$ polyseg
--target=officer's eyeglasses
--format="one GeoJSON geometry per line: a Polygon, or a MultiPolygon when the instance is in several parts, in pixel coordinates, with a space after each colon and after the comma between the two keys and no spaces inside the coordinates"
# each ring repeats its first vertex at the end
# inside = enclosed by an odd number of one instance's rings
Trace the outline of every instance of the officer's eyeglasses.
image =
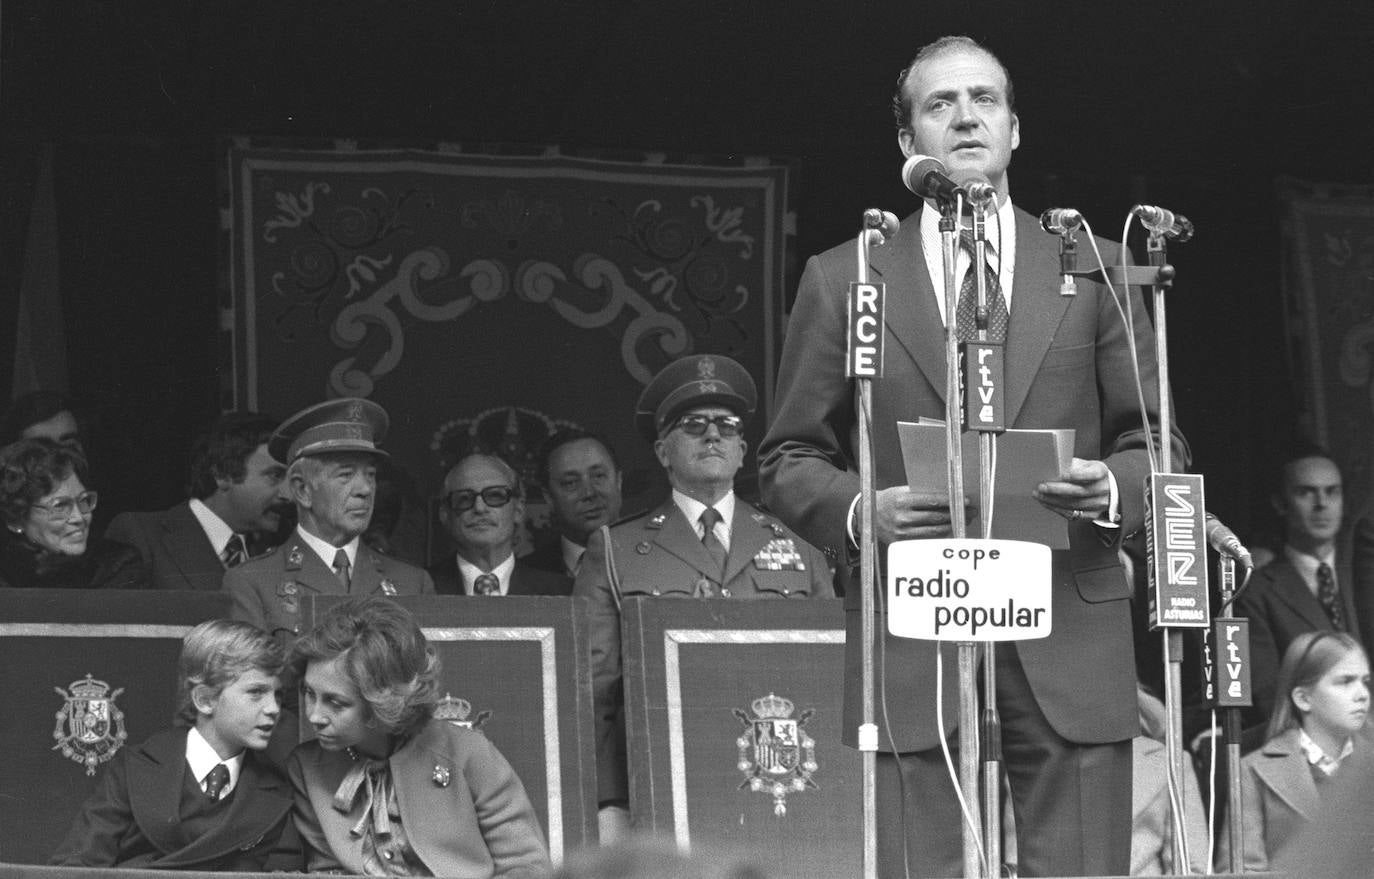
{"type": "Polygon", "coordinates": [[[720,436],[727,438],[737,437],[741,434],[743,422],[742,418],[732,415],[719,415],[711,416],[693,413],[680,416],[674,426],[690,436],[698,437],[704,435],[707,431],[709,426],[714,425],[717,429],[720,436]]]}
{"type": "Polygon", "coordinates": [[[473,509],[479,496],[487,507],[495,508],[504,506],[510,502],[514,496],[514,489],[508,486],[489,486],[476,492],[469,490],[459,490],[449,493],[445,499],[451,511],[455,513],[462,513],[473,509]]]}
{"type": "Polygon", "coordinates": [[[31,505],[34,510],[38,511],[51,521],[64,521],[70,518],[74,509],[83,515],[91,513],[97,505],[99,495],[94,491],[86,491],[74,498],[68,497],[62,497],[48,503],[35,503],[31,505]]]}

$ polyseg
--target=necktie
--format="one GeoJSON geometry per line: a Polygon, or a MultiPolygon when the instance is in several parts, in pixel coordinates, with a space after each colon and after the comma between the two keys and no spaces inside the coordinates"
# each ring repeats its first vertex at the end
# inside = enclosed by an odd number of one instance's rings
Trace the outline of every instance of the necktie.
{"type": "Polygon", "coordinates": [[[1318,599],[1330,621],[1334,630],[1342,632],[1346,630],[1339,593],[1334,578],[1333,572],[1329,564],[1322,562],[1317,569],[1318,599]]]}
{"type": "Polygon", "coordinates": [[[221,555],[222,561],[227,569],[231,569],[246,561],[248,557],[244,537],[235,532],[227,543],[221,555]]]}
{"type": "Polygon", "coordinates": [[[346,550],[339,548],[336,553],[333,564],[333,569],[345,590],[349,590],[351,583],[351,575],[350,566],[346,550]]]}
{"type": "MultiPolygon", "coordinates": [[[[1008,313],[997,275],[986,261],[982,267],[987,280],[988,342],[1005,343],[1007,333],[1008,313]]],[[[956,314],[958,341],[976,340],[977,276],[973,264],[965,275],[960,289],[956,314]]],[[[971,230],[963,229],[960,236],[961,249],[976,259],[971,230]]],[[[991,253],[991,245],[986,249],[991,253]]]]}
{"type": "Polygon", "coordinates": [[[700,515],[699,520],[703,526],[702,543],[715,562],[717,567],[715,573],[718,581],[723,578],[727,555],[726,549],[714,532],[714,526],[723,520],[721,513],[713,507],[707,507],[700,515]]]}
{"type": "Polygon", "coordinates": [[[500,595],[500,584],[498,576],[489,572],[478,575],[474,583],[474,590],[477,595],[485,596],[500,595]]]}
{"type": "Polygon", "coordinates": [[[223,762],[215,765],[205,778],[205,792],[211,801],[218,801],[224,788],[229,780],[229,769],[223,762]]]}

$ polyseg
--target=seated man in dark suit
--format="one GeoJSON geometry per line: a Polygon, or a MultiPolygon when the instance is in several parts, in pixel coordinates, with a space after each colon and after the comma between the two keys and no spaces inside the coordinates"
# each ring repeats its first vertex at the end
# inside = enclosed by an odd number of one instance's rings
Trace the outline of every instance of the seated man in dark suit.
{"type": "Polygon", "coordinates": [[[267,443],[276,421],[255,412],[225,414],[194,444],[190,473],[193,497],[164,511],[123,513],[113,518],[105,537],[135,547],[150,568],[152,588],[180,590],[219,590],[226,570],[247,560],[260,541],[275,533],[291,506],[285,479],[285,467],[270,456],[267,443]]]}
{"type": "Polygon", "coordinates": [[[1244,721],[1248,729],[1266,723],[1276,703],[1274,689],[1280,661],[1292,639],[1309,630],[1347,631],[1360,640],[1348,566],[1337,559],[1336,541],[1343,519],[1342,475],[1336,463],[1321,450],[1306,447],[1291,454],[1281,468],[1281,482],[1270,499],[1284,524],[1284,547],[1277,558],[1259,570],[1236,602],[1236,614],[1250,619],[1251,667],[1254,707],[1246,711],[1244,721]]]}
{"type": "Polygon", "coordinates": [[[569,595],[572,587],[572,578],[528,566],[514,557],[516,533],[523,520],[524,508],[518,477],[509,464],[494,455],[472,454],[459,461],[446,476],[439,512],[441,522],[457,547],[456,555],[445,559],[430,569],[439,593],[461,595],[569,595]]]}
{"type": "Polygon", "coordinates": [[[551,523],[558,535],[521,559],[534,567],[575,578],[591,534],[599,528],[618,519],[622,503],[622,474],[614,451],[603,438],[579,428],[565,428],[552,435],[540,449],[539,481],[551,505],[551,523]]]}

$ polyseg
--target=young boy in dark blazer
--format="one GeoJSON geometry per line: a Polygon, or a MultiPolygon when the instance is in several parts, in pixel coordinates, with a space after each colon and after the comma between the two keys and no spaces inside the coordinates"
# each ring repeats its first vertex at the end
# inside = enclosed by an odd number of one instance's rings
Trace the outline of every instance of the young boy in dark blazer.
{"type": "MultiPolygon", "coordinates": [[[[257,755],[266,748],[279,716],[280,673],[284,662],[283,649],[274,639],[247,623],[214,619],[196,626],[184,639],[179,668],[178,725],[118,754],[109,764],[97,789],[88,800],[50,861],[56,865],[242,871],[263,871],[281,838],[292,804],[290,784],[257,755]]],[[[273,863],[289,867],[291,858],[278,856],[273,863]]]]}

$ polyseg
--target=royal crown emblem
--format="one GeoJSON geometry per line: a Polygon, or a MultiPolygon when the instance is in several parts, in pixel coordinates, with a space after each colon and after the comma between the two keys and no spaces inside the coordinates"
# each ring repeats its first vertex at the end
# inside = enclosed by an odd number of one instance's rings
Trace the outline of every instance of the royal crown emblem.
{"type": "Polygon", "coordinates": [[[98,765],[112,758],[127,739],[123,713],[115,706],[115,699],[125,691],[120,688],[111,693],[108,682],[94,679],[89,672],[85,678],[72,682],[67,691],[57,686],[53,688],[66,702],[57,713],[53,736],[57,743],[52,750],[61,750],[64,756],[86,767],[87,776],[93,776],[98,765]]]}
{"type": "Polygon", "coordinates": [[[488,710],[479,711],[474,719],[472,715],[472,706],[470,702],[459,697],[453,697],[450,693],[446,693],[445,697],[437,703],[434,714],[435,719],[444,720],[456,726],[479,731],[481,726],[490,718],[492,712],[488,710]]]}
{"type": "Polygon", "coordinates": [[[738,709],[732,709],[746,730],[737,739],[739,758],[737,767],[745,776],[739,788],[772,794],[775,813],[779,818],[786,815],[786,795],[818,788],[811,777],[818,767],[815,757],[815,742],[803,728],[815,710],[807,709],[794,719],[795,706],[793,702],[770,692],[767,696],[756,699],[751,703],[753,717],[738,709]]]}

